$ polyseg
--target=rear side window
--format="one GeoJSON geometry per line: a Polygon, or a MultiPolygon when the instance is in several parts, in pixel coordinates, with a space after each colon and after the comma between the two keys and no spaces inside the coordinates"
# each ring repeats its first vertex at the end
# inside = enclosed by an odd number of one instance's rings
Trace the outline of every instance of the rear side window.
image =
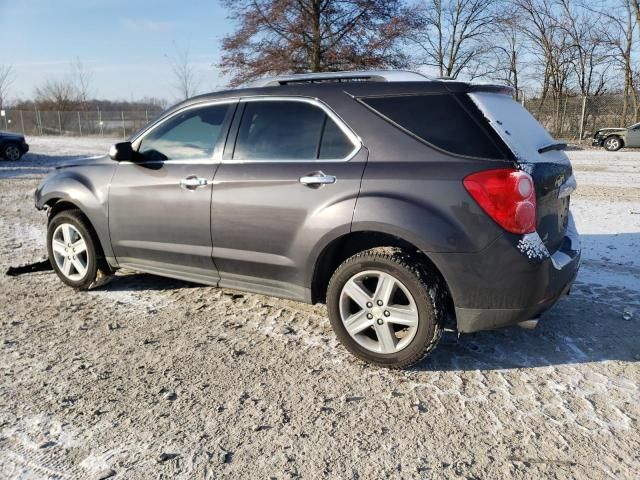
{"type": "Polygon", "coordinates": [[[252,101],[246,103],[240,124],[233,155],[233,160],[268,160],[313,161],[317,159],[344,159],[355,147],[332,119],[320,108],[305,102],[295,101],[252,101]]]}
{"type": "Polygon", "coordinates": [[[505,155],[494,139],[490,137],[486,130],[467,111],[452,94],[431,94],[424,95],[389,96],[372,98],[361,98],[362,102],[403,130],[423,141],[451,153],[467,156],[497,159],[504,159],[505,155]]]}
{"type": "Polygon", "coordinates": [[[326,116],[326,121],[322,137],[319,154],[319,159],[341,159],[347,157],[354,147],[350,140],[346,136],[334,121],[330,118],[326,116]]]}

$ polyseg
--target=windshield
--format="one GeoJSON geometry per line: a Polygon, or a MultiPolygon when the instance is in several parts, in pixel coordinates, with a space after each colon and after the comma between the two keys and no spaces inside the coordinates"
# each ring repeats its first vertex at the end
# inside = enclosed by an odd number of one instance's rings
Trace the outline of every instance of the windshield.
{"type": "Polygon", "coordinates": [[[556,160],[567,160],[566,154],[558,150],[548,151],[543,158],[539,150],[554,144],[558,143],[524,107],[507,95],[488,92],[475,92],[468,95],[489,121],[491,125],[501,138],[510,148],[518,160],[530,162],[556,160]]]}

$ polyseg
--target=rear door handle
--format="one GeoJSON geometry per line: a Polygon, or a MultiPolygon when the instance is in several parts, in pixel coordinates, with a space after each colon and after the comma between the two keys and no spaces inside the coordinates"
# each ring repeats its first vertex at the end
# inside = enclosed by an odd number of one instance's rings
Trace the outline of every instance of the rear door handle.
{"type": "Polygon", "coordinates": [[[336,176],[331,175],[327,175],[321,172],[310,174],[299,178],[299,182],[304,185],[312,187],[317,187],[322,185],[335,184],[337,180],[336,176]]]}
{"type": "Polygon", "coordinates": [[[195,190],[197,187],[205,186],[209,183],[207,179],[195,176],[188,176],[188,177],[181,179],[180,182],[181,187],[191,190],[195,190]]]}

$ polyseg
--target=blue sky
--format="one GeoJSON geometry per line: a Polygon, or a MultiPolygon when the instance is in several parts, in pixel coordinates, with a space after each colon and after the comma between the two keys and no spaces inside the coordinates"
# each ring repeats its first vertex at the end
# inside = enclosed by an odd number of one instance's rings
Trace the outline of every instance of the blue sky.
{"type": "Polygon", "coordinates": [[[174,100],[177,96],[167,55],[175,55],[177,49],[187,49],[201,79],[201,91],[215,90],[226,83],[214,65],[220,58],[220,41],[234,26],[226,19],[227,11],[215,0],[0,0],[0,64],[12,64],[14,72],[10,95],[12,99],[31,97],[35,87],[49,77],[64,77],[70,71],[70,63],[79,57],[93,72],[93,91],[98,98],[127,99],[153,96],[174,100]]]}

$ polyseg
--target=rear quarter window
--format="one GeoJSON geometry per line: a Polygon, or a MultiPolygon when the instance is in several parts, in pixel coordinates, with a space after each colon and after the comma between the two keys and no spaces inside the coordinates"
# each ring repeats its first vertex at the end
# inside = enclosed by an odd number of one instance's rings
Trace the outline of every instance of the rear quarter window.
{"type": "Polygon", "coordinates": [[[473,104],[463,105],[464,101],[451,94],[430,94],[426,95],[412,95],[359,98],[361,102],[403,131],[428,144],[457,155],[494,159],[507,159],[508,155],[500,139],[483,125],[483,118],[468,108],[475,108],[473,104]]]}

